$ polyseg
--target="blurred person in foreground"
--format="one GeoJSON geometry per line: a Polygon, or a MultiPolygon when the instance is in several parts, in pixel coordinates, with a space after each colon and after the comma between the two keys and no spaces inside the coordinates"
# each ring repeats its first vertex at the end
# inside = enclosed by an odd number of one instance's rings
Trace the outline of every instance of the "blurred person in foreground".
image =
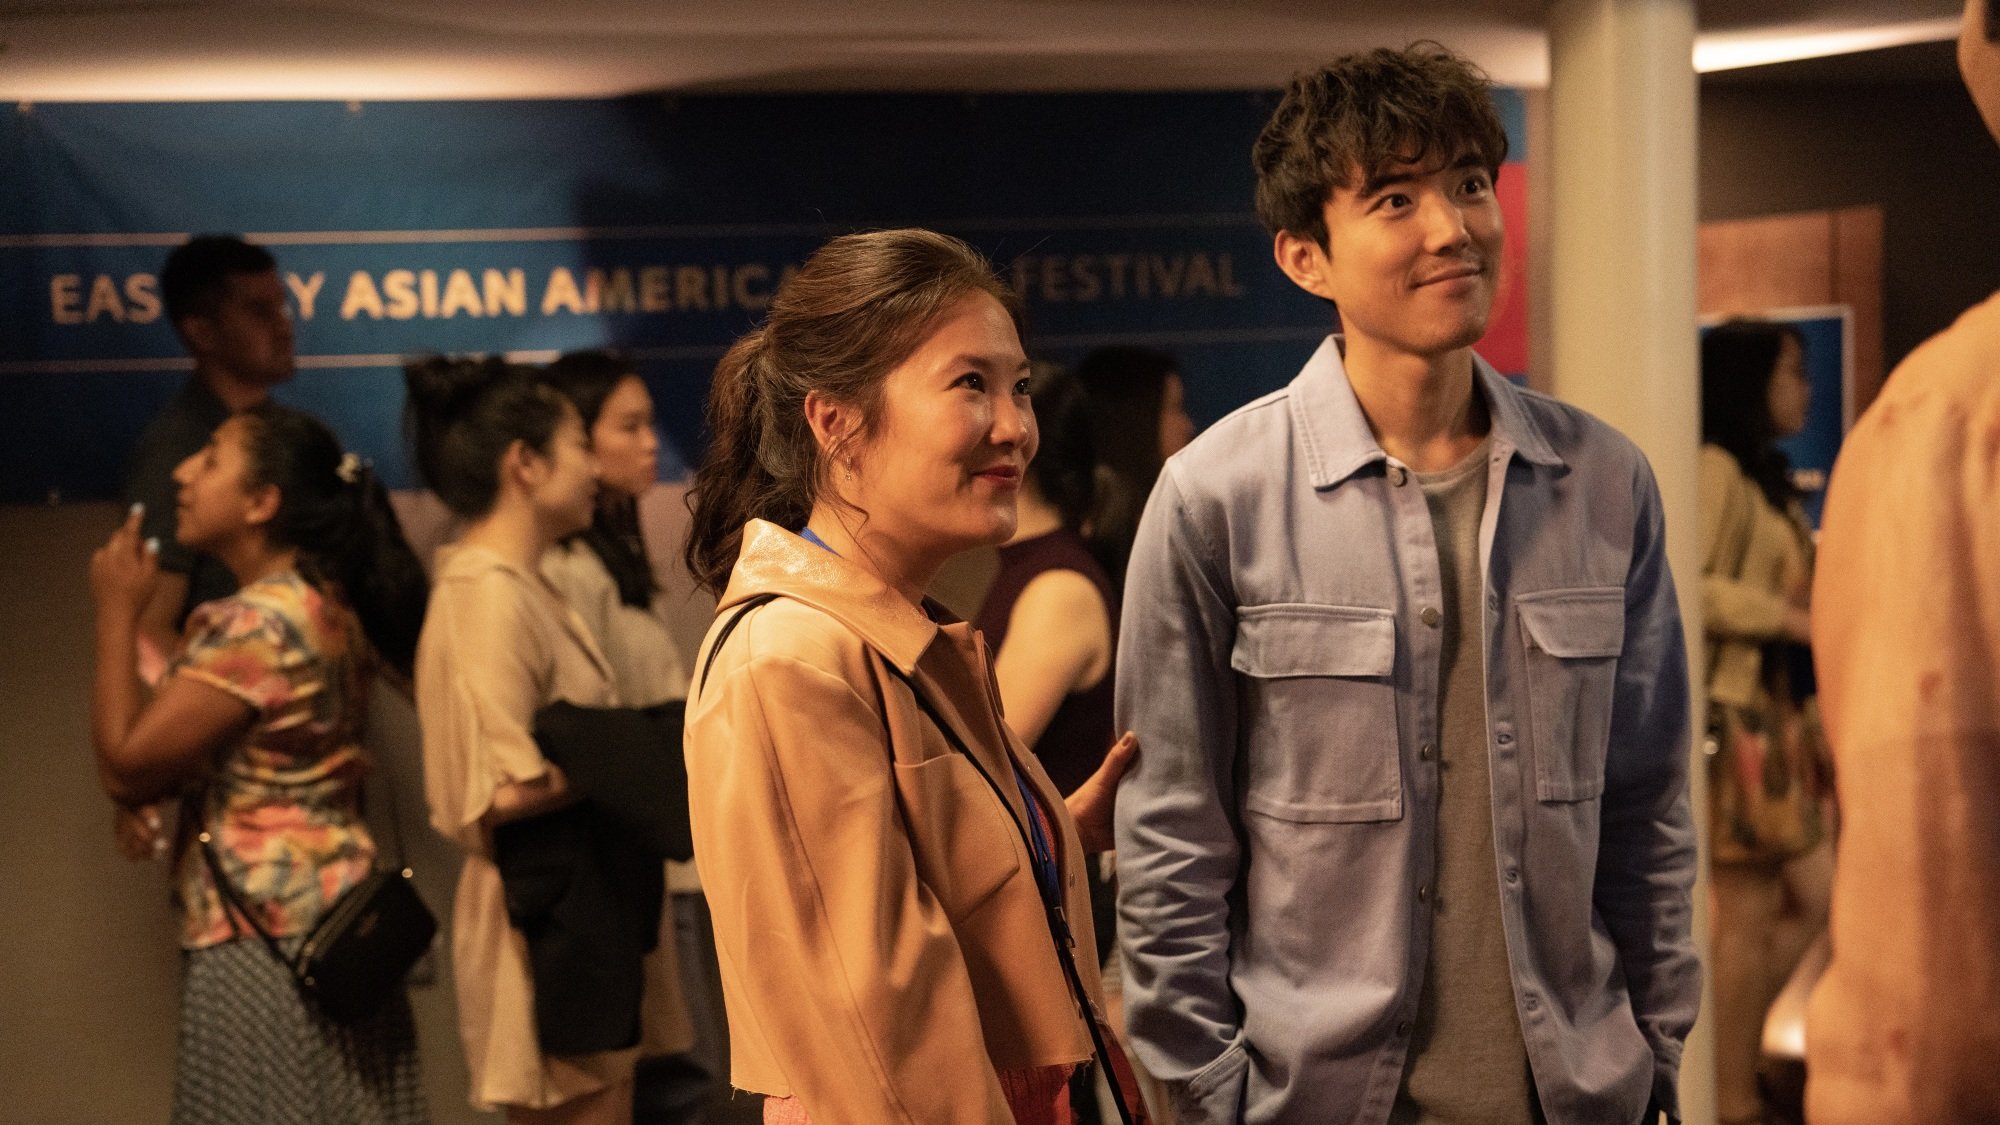
{"type": "MultiPolygon", "coordinates": [[[[1807,1112],[1814,1125],[1903,1125],[2000,1121],[2000,518],[2000,295],[1975,307],[1904,360],[1847,439],[1832,476],[1822,527],[1812,626],[1822,711],[1834,758],[1841,823],[1831,914],[1832,960],[1809,1004],[1807,1030],[1807,1112]]],[[[2000,139],[2000,0],[1967,0],[1958,52],[1961,74],[1989,130],[2000,139]]]]}

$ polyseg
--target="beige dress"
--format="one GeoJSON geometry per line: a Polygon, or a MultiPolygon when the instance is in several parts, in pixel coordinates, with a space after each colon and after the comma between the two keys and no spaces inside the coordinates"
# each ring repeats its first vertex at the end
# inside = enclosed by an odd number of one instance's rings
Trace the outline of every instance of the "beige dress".
{"type": "Polygon", "coordinates": [[[525,940],[508,922],[502,883],[492,857],[491,836],[480,822],[500,785],[539,778],[549,768],[529,733],[534,711],[558,698],[591,706],[617,705],[619,699],[607,665],[583,624],[544,580],[477,546],[442,548],[416,661],[416,702],[423,738],[426,792],[434,827],[466,850],[452,917],[452,955],[461,1034],[470,1075],[469,1100],[478,1108],[553,1106],[629,1079],[639,1053],[669,1053],[686,1048],[686,1024],[649,992],[642,1012],[646,1038],[638,1048],[581,1056],[543,1056],[534,1031],[532,986],[525,940]]]}

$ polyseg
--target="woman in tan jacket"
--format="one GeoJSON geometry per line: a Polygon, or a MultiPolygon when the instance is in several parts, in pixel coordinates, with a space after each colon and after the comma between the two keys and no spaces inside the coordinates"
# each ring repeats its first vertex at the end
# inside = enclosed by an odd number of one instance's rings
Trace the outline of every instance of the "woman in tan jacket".
{"type": "Polygon", "coordinates": [[[767,1123],[1068,1123],[1067,1076],[1095,1055],[1101,1001],[1082,857],[1108,843],[1109,792],[1134,750],[1129,736],[1069,806],[1004,721],[984,640],[924,594],[941,564],[960,551],[1004,542],[1015,529],[1017,489],[1037,443],[1016,296],[967,245],[927,231],[900,230],[839,237],[820,250],[775,296],[765,324],[738,342],[719,365],[710,397],[711,447],[694,480],[690,570],[720,597],[718,618],[698,658],[686,738],[696,856],[714,916],[737,1086],[766,1094],[767,1123]]]}
{"type": "Polygon", "coordinates": [[[1819,806],[1826,792],[1825,756],[1812,703],[1808,598],[1812,576],[1813,540],[1777,440],[1802,430],[1808,404],[1801,336],[1791,326],[1745,320],[1718,325],[1703,338],[1703,437],[1700,471],[1705,556],[1703,594],[1708,645],[1710,848],[1716,917],[1711,962],[1715,992],[1719,1119],[1726,1124],[1763,1119],[1756,1077],[1764,1014],[1810,942],[1825,926],[1831,880],[1831,850],[1822,830],[1819,806]]]}

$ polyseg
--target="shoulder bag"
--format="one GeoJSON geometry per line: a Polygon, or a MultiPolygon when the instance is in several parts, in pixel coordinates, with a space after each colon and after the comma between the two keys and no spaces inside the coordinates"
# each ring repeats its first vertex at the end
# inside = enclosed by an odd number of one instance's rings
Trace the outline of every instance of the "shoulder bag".
{"type": "Polygon", "coordinates": [[[346,1024],[365,1020],[402,986],[405,976],[431,945],[437,929],[436,920],[414,888],[413,871],[401,862],[400,820],[391,795],[391,827],[398,859],[390,868],[373,870],[363,881],[348,889],[307,933],[294,956],[287,956],[279,942],[247,908],[224,872],[207,829],[197,838],[215,885],[229,908],[248,922],[280,964],[289,971],[303,996],[334,1022],[346,1024]]]}

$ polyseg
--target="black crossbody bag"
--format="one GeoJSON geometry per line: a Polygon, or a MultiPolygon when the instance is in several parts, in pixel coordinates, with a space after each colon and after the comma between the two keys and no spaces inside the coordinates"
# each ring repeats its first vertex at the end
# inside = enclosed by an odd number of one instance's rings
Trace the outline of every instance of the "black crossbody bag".
{"type": "Polygon", "coordinates": [[[437,930],[436,920],[414,888],[413,872],[401,862],[400,820],[391,797],[391,827],[398,859],[390,868],[378,868],[342,895],[304,937],[295,956],[287,956],[279,942],[247,908],[223,870],[207,829],[196,837],[214,881],[229,910],[247,922],[290,975],[307,1001],[336,1023],[356,1023],[372,1015],[400,988],[408,972],[429,948],[437,930]]]}
{"type": "MultiPolygon", "coordinates": [[[[1042,899],[1046,924],[1075,1002],[1090,1033],[1095,1061],[1114,1098],[1122,1125],[1134,1125],[1135,1117],[1120,1077],[1074,960],[1074,939],[1058,892],[1053,892],[1038,878],[1036,882],[1042,899]]],[[[945,721],[915,681],[890,662],[884,664],[908,687],[919,707],[933,725],[937,727],[953,751],[968,761],[989,787],[1015,827],[1029,856],[1036,852],[1029,829],[1015,813],[998,784],[949,723],[945,721]]],[[[751,610],[776,599],[780,595],[763,594],[746,601],[725,623],[711,646],[694,691],[698,695],[719,651],[740,620],[751,610]]]]}

